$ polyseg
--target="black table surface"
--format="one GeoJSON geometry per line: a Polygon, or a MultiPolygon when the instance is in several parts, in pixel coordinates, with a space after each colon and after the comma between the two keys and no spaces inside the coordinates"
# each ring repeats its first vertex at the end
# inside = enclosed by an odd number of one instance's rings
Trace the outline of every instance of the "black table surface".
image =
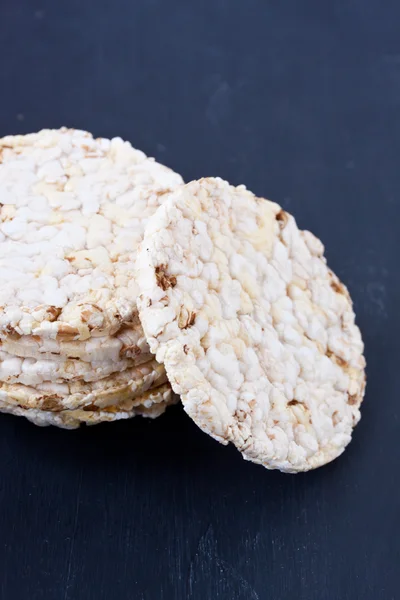
{"type": "Polygon", "coordinates": [[[400,4],[381,0],[313,1],[225,0],[113,0],[1,0],[0,13],[0,135],[66,125],[89,130],[97,136],[121,136],[182,174],[186,181],[203,176],[220,176],[276,201],[295,215],[300,226],[311,230],[323,239],[330,265],[350,288],[366,346],[368,385],[360,423],[345,454],[330,465],[308,474],[286,475],[245,462],[233,447],[224,447],[202,433],[178,405],[155,421],[140,419],[71,431],[35,427],[23,419],[0,414],[0,600],[193,600],[396,600],[400,597],[398,569],[400,565],[399,394],[396,382],[400,363],[399,339],[400,177],[400,4]]]}

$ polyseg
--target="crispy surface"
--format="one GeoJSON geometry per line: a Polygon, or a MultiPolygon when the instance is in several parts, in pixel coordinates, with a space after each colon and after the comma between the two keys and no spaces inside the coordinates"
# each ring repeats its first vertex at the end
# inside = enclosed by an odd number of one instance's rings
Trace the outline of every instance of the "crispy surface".
{"type": "Polygon", "coordinates": [[[0,336],[18,335],[85,340],[91,337],[109,335],[119,330],[122,325],[131,323],[136,311],[136,285],[133,275],[133,264],[137,246],[141,239],[145,222],[162,200],[164,194],[182,183],[181,176],[157,163],[119,138],[94,140],[88,132],[63,128],[59,130],[43,130],[38,133],[0,138],[0,336]]]}
{"type": "Polygon", "coordinates": [[[219,179],[204,179],[189,183],[172,194],[149,221],[137,261],[137,280],[140,288],[139,313],[150,348],[160,362],[164,362],[171,385],[181,396],[185,410],[201,428],[222,443],[233,442],[246,459],[288,472],[304,471],[323,465],[341,454],[350,440],[353,427],[358,422],[365,385],[363,345],[348,292],[326,265],[321,242],[310,233],[299,231],[293,218],[274,203],[255,197],[242,186],[235,188],[219,179]]]}

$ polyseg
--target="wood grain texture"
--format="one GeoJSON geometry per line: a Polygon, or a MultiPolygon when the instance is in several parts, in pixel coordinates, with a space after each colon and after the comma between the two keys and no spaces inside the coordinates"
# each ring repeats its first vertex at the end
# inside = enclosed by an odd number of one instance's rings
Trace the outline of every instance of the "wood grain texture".
{"type": "Polygon", "coordinates": [[[233,448],[224,448],[200,432],[178,406],[153,423],[142,419],[70,432],[36,428],[21,419],[0,415],[0,600],[288,600],[398,600],[398,568],[400,560],[399,407],[397,388],[400,280],[398,273],[400,206],[400,47],[398,2],[371,0],[332,1],[206,0],[196,3],[179,0],[57,1],[3,0],[0,6],[0,135],[66,125],[92,130],[95,135],[120,135],[181,173],[186,180],[206,175],[219,175],[275,200],[295,214],[300,226],[309,228],[324,240],[331,266],[350,287],[367,348],[368,384],[362,420],[346,453],[331,465],[306,475],[288,476],[245,463],[233,448]]]}

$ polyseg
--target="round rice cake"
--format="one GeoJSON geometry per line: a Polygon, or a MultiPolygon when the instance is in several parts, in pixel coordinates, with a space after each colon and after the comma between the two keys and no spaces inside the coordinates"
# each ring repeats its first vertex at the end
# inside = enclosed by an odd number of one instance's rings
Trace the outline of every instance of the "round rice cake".
{"type": "Polygon", "coordinates": [[[341,454],[351,438],[352,430],[360,418],[360,408],[365,386],[363,345],[348,291],[327,266],[322,243],[308,231],[299,231],[293,218],[276,204],[256,197],[242,186],[236,188],[221,180],[211,178],[192,182],[173,193],[149,221],[137,261],[137,280],[141,293],[138,304],[140,318],[151,350],[164,365],[173,390],[180,395],[185,409],[200,428],[222,443],[232,442],[248,460],[288,472],[306,471],[323,465],[341,454]]]}
{"type": "MultiPolygon", "coordinates": [[[[124,358],[116,362],[102,361],[85,362],[79,359],[74,359],[56,356],[49,358],[22,358],[0,350],[0,382],[15,384],[16,383],[28,386],[36,386],[46,382],[59,383],[70,381],[95,382],[138,366],[137,362],[130,358],[124,358]]],[[[150,353],[147,361],[143,360],[140,364],[151,361],[153,357],[150,353]]]]}
{"type": "Polygon", "coordinates": [[[47,426],[52,425],[67,429],[76,429],[82,424],[93,425],[105,422],[111,422],[136,416],[141,416],[154,419],[163,414],[168,406],[175,404],[179,401],[178,397],[173,393],[169,385],[165,384],[153,390],[146,392],[138,399],[136,403],[128,408],[123,405],[122,406],[116,405],[97,410],[78,409],[55,412],[29,408],[25,408],[18,405],[11,405],[3,401],[0,396],[0,411],[18,416],[23,416],[33,423],[39,426],[47,426]]]}
{"type": "Polygon", "coordinates": [[[87,362],[110,362],[117,363],[128,358],[136,365],[146,362],[152,357],[140,323],[133,327],[123,326],[114,336],[94,337],[84,341],[51,339],[38,336],[20,336],[16,334],[9,335],[5,338],[0,340],[0,348],[9,354],[22,358],[46,359],[50,360],[55,359],[63,360],[67,358],[78,359],[87,362]]]}
{"type": "Polygon", "coordinates": [[[148,390],[163,384],[167,381],[164,367],[153,360],[148,363],[124,371],[94,382],[70,381],[59,384],[52,382],[44,382],[35,386],[28,386],[17,383],[8,383],[0,382],[0,399],[5,403],[16,405],[22,407],[57,412],[64,410],[71,410],[90,406],[102,408],[134,399],[141,396],[148,390]]]}
{"type": "Polygon", "coordinates": [[[133,275],[133,264],[137,246],[141,240],[145,221],[159,205],[165,193],[174,189],[183,182],[180,176],[120,139],[93,139],[92,135],[83,131],[63,128],[59,130],[43,130],[35,134],[7,136],[0,140],[0,337],[13,334],[82,340],[114,333],[124,324],[130,324],[136,312],[137,287],[133,275]]]}

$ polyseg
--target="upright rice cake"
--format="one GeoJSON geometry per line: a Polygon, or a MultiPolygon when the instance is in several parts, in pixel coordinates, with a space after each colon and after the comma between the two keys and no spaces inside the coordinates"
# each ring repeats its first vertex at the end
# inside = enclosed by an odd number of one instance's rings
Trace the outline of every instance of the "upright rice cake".
{"type": "Polygon", "coordinates": [[[323,465],[341,454],[351,438],[352,430],[359,419],[365,384],[363,345],[348,291],[327,266],[322,243],[309,232],[299,230],[293,218],[276,204],[254,196],[242,186],[235,188],[220,179],[205,179],[189,184],[172,193],[149,221],[137,261],[137,281],[140,288],[139,314],[151,350],[165,366],[172,389],[181,395],[185,410],[203,430],[222,443],[233,442],[246,459],[287,472],[305,471],[323,465]]]}

